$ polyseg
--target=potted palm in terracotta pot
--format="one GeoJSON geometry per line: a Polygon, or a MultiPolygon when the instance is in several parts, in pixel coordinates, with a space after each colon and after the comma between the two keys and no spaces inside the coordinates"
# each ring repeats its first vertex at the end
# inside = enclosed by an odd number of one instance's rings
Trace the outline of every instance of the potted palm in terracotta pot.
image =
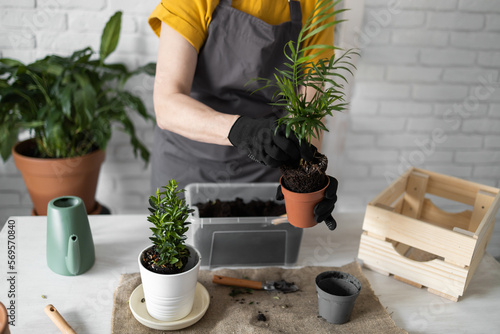
{"type": "MultiPolygon", "coordinates": [[[[286,114],[278,120],[278,126],[285,124],[287,137],[293,132],[301,144],[302,140],[310,144],[313,137],[319,139],[322,131],[328,131],[324,122],[326,117],[345,109],[348,104],[344,101],[343,82],[348,82],[342,73],[346,71],[352,74],[351,69],[355,67],[350,61],[351,57],[358,54],[350,49],[338,57],[332,51],[341,50],[331,45],[311,45],[303,48],[303,42],[324,30],[332,27],[342,21],[335,21],[334,16],[346,9],[334,10],[334,6],[340,1],[318,0],[313,11],[302,28],[296,41],[289,41],[284,50],[287,59],[284,69],[277,69],[273,79],[256,79],[265,83],[260,89],[271,87],[276,89],[274,95],[276,99],[272,104],[286,114]],[[327,57],[322,57],[323,52],[328,52],[333,55],[327,57]],[[314,50],[310,55],[304,55],[307,50],[314,50]]],[[[330,180],[326,173],[328,158],[317,150],[312,161],[300,160],[297,164],[281,166],[282,176],[280,180],[281,190],[284,196],[288,220],[293,225],[300,227],[311,227],[317,224],[312,210],[321,200],[330,180]]]]}
{"type": "Polygon", "coordinates": [[[51,55],[30,64],[7,58],[0,58],[0,153],[4,162],[13,154],[16,166],[21,172],[34,206],[33,214],[46,215],[48,201],[56,197],[71,195],[82,198],[88,213],[99,211],[99,205],[94,199],[100,167],[105,157],[106,146],[111,137],[113,125],[118,124],[129,136],[135,155],[139,154],[147,164],[150,153],[137,136],[130,114],[134,113],[147,121],[152,121],[141,99],[126,89],[125,85],[129,78],[140,73],[154,75],[156,65],[152,63],[130,72],[125,65],[120,63],[105,64],[106,59],[116,48],[119,39],[122,13],[117,11],[110,19],[103,30],[99,53],[88,47],[77,51],[66,57],[51,55]],[[27,132],[29,140],[18,142],[20,132],[27,132]]]}
{"type": "Polygon", "coordinates": [[[146,247],[139,255],[138,261],[147,310],[150,315],[157,320],[170,322],[184,318],[191,312],[194,302],[198,273],[201,262],[201,255],[194,247],[185,244],[189,224],[188,217],[193,210],[189,208],[184,199],[179,196],[184,190],[178,190],[176,180],[170,180],[167,186],[163,187],[163,191],[157,189],[156,195],[149,198],[150,212],[148,219],[154,226],[150,228],[153,234],[150,239],[154,245],[146,247]]]}

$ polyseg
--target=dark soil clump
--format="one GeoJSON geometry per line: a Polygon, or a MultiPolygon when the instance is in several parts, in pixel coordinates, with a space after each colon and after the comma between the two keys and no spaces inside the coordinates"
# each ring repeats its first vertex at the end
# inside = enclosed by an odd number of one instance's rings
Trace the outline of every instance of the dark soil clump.
{"type": "Polygon", "coordinates": [[[303,162],[297,166],[283,166],[281,169],[283,175],[282,184],[289,190],[299,193],[306,193],[318,191],[325,187],[328,181],[328,176],[326,175],[326,171],[328,163],[327,157],[317,152],[318,158],[311,162],[303,162]]]}
{"type": "Polygon", "coordinates": [[[182,272],[187,262],[188,257],[181,259],[183,261],[184,265],[181,269],[169,264],[167,265],[159,266],[155,264],[155,260],[159,258],[159,255],[153,246],[145,250],[141,255],[141,262],[145,268],[153,272],[161,274],[176,274],[182,272]]]}
{"type": "Polygon", "coordinates": [[[285,205],[277,202],[271,201],[253,200],[247,203],[245,203],[240,197],[233,201],[222,201],[218,199],[217,200],[204,203],[197,203],[194,205],[198,207],[200,217],[255,217],[278,216],[282,215],[286,213],[285,205]]]}

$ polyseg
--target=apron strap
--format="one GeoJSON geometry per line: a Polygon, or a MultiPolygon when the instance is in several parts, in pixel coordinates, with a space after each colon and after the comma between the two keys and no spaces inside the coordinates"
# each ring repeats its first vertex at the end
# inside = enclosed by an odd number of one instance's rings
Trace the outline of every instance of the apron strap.
{"type": "Polygon", "coordinates": [[[300,1],[290,0],[289,1],[289,5],[291,22],[302,25],[302,13],[301,8],[300,1]]]}
{"type": "Polygon", "coordinates": [[[231,7],[232,3],[232,0],[220,0],[219,3],[219,4],[223,6],[227,6],[231,7]]]}

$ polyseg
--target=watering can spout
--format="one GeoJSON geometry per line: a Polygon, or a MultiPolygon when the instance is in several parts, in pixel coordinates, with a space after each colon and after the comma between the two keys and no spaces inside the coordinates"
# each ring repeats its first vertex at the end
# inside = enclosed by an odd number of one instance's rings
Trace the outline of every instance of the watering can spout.
{"type": "Polygon", "coordinates": [[[73,275],[77,275],[80,270],[80,249],[79,240],[77,235],[74,234],[69,236],[68,243],[68,247],[66,259],[66,266],[69,272],[73,275]]]}

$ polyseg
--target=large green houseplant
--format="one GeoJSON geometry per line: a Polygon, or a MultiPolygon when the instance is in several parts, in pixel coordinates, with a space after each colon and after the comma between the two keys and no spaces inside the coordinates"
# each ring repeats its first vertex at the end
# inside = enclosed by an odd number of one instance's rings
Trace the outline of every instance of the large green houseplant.
{"type": "MultiPolygon", "coordinates": [[[[151,63],[130,72],[124,64],[104,62],[116,48],[119,40],[122,12],[116,12],[108,21],[102,33],[99,53],[88,47],[74,52],[69,56],[49,55],[30,64],[7,58],[0,58],[0,154],[5,162],[13,153],[16,165],[21,171],[27,187],[34,203],[36,213],[43,214],[48,201],[52,198],[64,195],[79,195],[79,191],[74,189],[80,183],[84,185],[95,182],[76,176],[68,182],[61,182],[61,177],[72,174],[78,166],[94,169],[81,162],[81,158],[91,156],[96,164],[100,165],[104,159],[104,152],[115,125],[130,136],[130,140],[135,156],[139,155],[147,163],[149,159],[149,151],[136,135],[132,112],[147,121],[152,121],[140,97],[135,95],[124,86],[132,76],[142,73],[154,76],[155,64],[151,63]],[[37,165],[42,159],[51,165],[46,169],[57,173],[54,185],[69,183],[70,188],[57,193],[47,193],[41,188],[52,189],[52,185],[45,185],[27,180],[28,175],[20,167],[25,159],[28,164],[40,171],[45,169],[37,165]],[[30,138],[27,142],[17,143],[20,132],[28,132],[30,138]],[[41,191],[44,198],[39,205],[35,198],[41,191]],[[36,190],[30,190],[30,186],[37,186],[36,190]]],[[[95,192],[95,186],[90,185],[94,188],[92,195],[84,195],[84,200],[88,211],[92,211],[95,192]]]]}
{"type": "Polygon", "coordinates": [[[141,277],[148,313],[153,317],[162,321],[172,321],[182,318],[191,312],[197,283],[197,277],[201,261],[200,253],[193,247],[185,244],[186,234],[189,228],[189,215],[193,211],[179,195],[185,189],[177,189],[178,185],[175,180],[170,180],[163,190],[157,189],[156,194],[149,198],[149,208],[150,214],[147,219],[154,225],[150,228],[153,234],[150,238],[153,244],[140,252],[138,259],[141,277]]]}
{"type": "MultiPolygon", "coordinates": [[[[328,131],[325,122],[327,116],[333,116],[333,113],[345,110],[347,104],[344,99],[344,88],[343,83],[347,83],[344,73],[352,73],[354,66],[351,61],[352,57],[358,55],[357,51],[349,50],[339,56],[335,55],[341,50],[333,45],[319,44],[304,46],[306,40],[327,29],[331,29],[343,20],[335,20],[335,16],[347,9],[335,10],[335,6],[342,0],[317,0],[314,10],[307,19],[300,32],[297,40],[289,41],[284,50],[287,59],[284,69],[277,69],[273,79],[256,79],[264,82],[261,89],[270,87],[275,88],[275,102],[271,103],[286,114],[278,120],[278,126],[285,124],[287,137],[293,132],[300,142],[305,141],[310,144],[313,137],[319,139],[322,131],[328,131]],[[323,57],[324,52],[329,52],[331,56],[323,57]]],[[[322,197],[329,180],[326,171],[328,163],[327,157],[316,151],[313,161],[300,160],[298,164],[282,166],[281,188],[285,198],[288,219],[292,224],[302,227],[309,227],[315,225],[312,209],[322,197]],[[301,208],[296,204],[289,204],[287,198],[294,194],[314,193],[315,198],[310,201],[309,208],[301,208]],[[306,215],[299,218],[292,217],[292,211],[302,212],[306,215]]]]}

